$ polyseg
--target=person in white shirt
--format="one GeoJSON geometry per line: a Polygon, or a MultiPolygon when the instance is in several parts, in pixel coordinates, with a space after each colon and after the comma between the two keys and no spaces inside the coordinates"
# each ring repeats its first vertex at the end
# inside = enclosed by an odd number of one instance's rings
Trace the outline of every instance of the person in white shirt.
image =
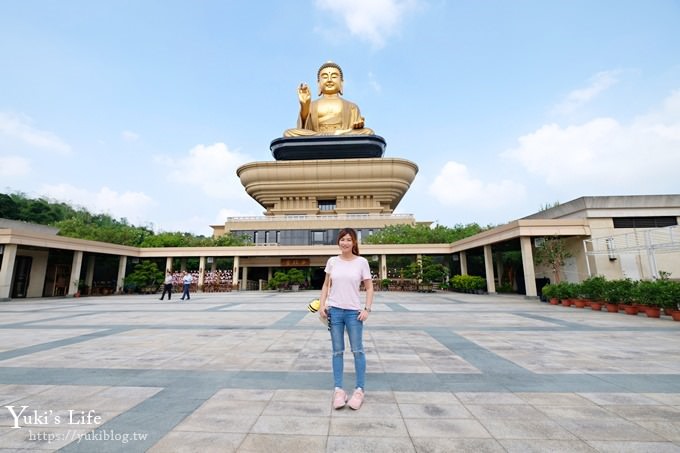
{"type": "Polygon", "coordinates": [[[319,312],[321,317],[330,317],[330,325],[332,345],[332,364],[335,388],[333,403],[334,409],[340,409],[346,404],[355,410],[360,408],[363,403],[366,367],[366,359],[363,346],[363,324],[369,315],[373,301],[373,286],[368,261],[359,255],[357,236],[354,229],[346,228],[339,231],[337,243],[340,249],[340,255],[329,258],[325,269],[326,277],[321,291],[319,312]],[[343,378],[345,339],[345,330],[347,331],[354,360],[356,379],[356,385],[352,397],[348,400],[347,394],[343,389],[343,378]],[[360,286],[363,281],[366,295],[365,308],[361,309],[360,286]]]}
{"type": "Polygon", "coordinates": [[[173,283],[173,278],[172,274],[170,270],[167,270],[164,282],[163,292],[161,297],[160,300],[164,300],[164,297],[167,292],[168,295],[168,300],[171,300],[172,289],[173,283]]]}
{"type": "Polygon", "coordinates": [[[183,285],[183,293],[181,299],[181,300],[185,300],[185,297],[188,301],[190,299],[190,295],[189,292],[191,283],[192,284],[193,280],[193,276],[189,273],[185,271],[182,279],[183,285]]]}

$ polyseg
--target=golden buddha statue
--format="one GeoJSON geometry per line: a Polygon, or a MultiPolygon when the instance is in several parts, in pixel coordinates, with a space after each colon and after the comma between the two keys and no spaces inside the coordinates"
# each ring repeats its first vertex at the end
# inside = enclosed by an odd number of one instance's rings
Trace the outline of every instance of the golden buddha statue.
{"type": "Polygon", "coordinates": [[[311,94],[308,86],[302,82],[298,88],[298,97],[300,104],[300,112],[297,123],[297,128],[284,130],[284,137],[357,134],[362,135],[370,135],[374,134],[373,130],[364,127],[364,119],[361,115],[357,105],[341,97],[343,86],[343,74],[340,66],[329,60],[321,66],[317,73],[317,79],[320,98],[311,102],[311,94]]]}

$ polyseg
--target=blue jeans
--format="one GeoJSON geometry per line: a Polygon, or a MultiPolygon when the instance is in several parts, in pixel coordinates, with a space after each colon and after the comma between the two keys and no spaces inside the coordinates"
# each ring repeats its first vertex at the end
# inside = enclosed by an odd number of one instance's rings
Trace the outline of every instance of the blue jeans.
{"type": "Polygon", "coordinates": [[[335,387],[342,388],[343,380],[344,363],[345,337],[344,333],[346,328],[349,338],[351,350],[354,356],[354,360],[356,377],[356,387],[364,388],[365,384],[366,363],[366,359],[363,347],[363,322],[356,319],[360,311],[354,310],[348,310],[335,307],[329,307],[331,324],[331,336],[333,353],[332,360],[332,364],[335,387]]]}
{"type": "Polygon", "coordinates": [[[190,284],[183,283],[183,292],[182,299],[190,299],[189,291],[190,287],[190,284]]]}

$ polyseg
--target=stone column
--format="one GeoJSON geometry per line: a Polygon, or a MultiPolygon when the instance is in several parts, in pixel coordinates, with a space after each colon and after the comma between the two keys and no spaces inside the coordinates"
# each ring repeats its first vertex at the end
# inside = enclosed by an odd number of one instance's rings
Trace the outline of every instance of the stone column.
{"type": "Polygon", "coordinates": [[[89,289],[89,293],[92,294],[93,284],[93,278],[94,274],[95,262],[96,257],[94,255],[90,255],[88,258],[86,270],[85,284],[89,289]]]}
{"type": "Polygon", "coordinates": [[[497,252],[496,255],[496,271],[495,269],[496,275],[500,276],[499,277],[499,285],[502,284],[503,271],[502,254],[501,252],[497,252]]]}
{"type": "Polygon", "coordinates": [[[117,292],[122,293],[124,289],[124,281],[127,264],[127,256],[119,256],[119,262],[117,280],[117,292]]]}
{"type": "Polygon", "coordinates": [[[387,255],[383,254],[380,257],[380,280],[386,279],[387,277],[387,271],[386,256],[387,255]]]}
{"type": "Polygon", "coordinates": [[[2,261],[0,265],[0,301],[6,301],[10,300],[11,292],[11,286],[13,279],[14,266],[18,247],[16,244],[5,244],[3,253],[2,254],[2,261]]]}
{"type": "Polygon", "coordinates": [[[165,271],[169,271],[168,270],[172,272],[173,270],[173,258],[171,257],[166,257],[166,262],[165,271]]]}
{"type": "Polygon", "coordinates": [[[74,251],[72,264],[71,271],[71,276],[69,284],[69,289],[67,295],[73,296],[78,290],[78,282],[80,275],[82,265],[83,255],[83,251],[74,251]]]}
{"type": "Polygon", "coordinates": [[[232,282],[232,289],[237,290],[238,290],[239,274],[239,256],[235,256],[234,259],[233,265],[232,282]]]}
{"type": "Polygon", "coordinates": [[[520,239],[522,259],[524,274],[526,292],[526,296],[531,297],[538,297],[535,276],[535,272],[532,248],[531,237],[523,236],[520,239]]]}
{"type": "Polygon", "coordinates": [[[467,262],[466,251],[462,251],[460,252],[459,252],[461,271],[461,275],[468,275],[467,262]]]}
{"type": "Polygon", "coordinates": [[[198,288],[202,288],[204,283],[205,269],[205,262],[206,258],[204,256],[200,256],[199,261],[199,269],[198,284],[198,288]]]}
{"type": "Polygon", "coordinates": [[[241,290],[247,290],[248,266],[244,266],[243,269],[243,274],[240,287],[241,290]]]}
{"type": "Polygon", "coordinates": [[[491,294],[496,293],[495,284],[495,279],[493,265],[493,258],[492,249],[491,245],[485,245],[484,248],[485,276],[486,274],[487,292],[491,294]]]}

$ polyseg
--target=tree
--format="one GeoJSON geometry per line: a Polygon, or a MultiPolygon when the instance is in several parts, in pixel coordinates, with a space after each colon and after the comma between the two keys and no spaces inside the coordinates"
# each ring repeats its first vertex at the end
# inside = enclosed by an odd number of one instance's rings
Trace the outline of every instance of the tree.
{"type": "Polygon", "coordinates": [[[291,268],[287,273],[288,281],[291,285],[299,285],[303,284],[306,280],[305,274],[302,271],[295,268],[291,268]]]}
{"type": "Polygon", "coordinates": [[[155,292],[162,281],[164,276],[163,272],[159,270],[155,262],[149,261],[143,261],[134,266],[134,271],[125,278],[126,287],[137,292],[141,292],[148,288],[152,288],[154,292],[155,292]]]}
{"type": "Polygon", "coordinates": [[[4,194],[0,194],[0,218],[3,218],[13,220],[19,220],[19,215],[20,211],[19,207],[16,202],[11,196],[4,194]]]}
{"type": "Polygon", "coordinates": [[[555,236],[553,237],[546,237],[541,246],[536,247],[534,258],[536,264],[546,264],[552,271],[555,277],[555,283],[560,283],[560,272],[565,263],[565,260],[573,256],[572,255],[567,247],[566,241],[559,237],[555,236]]]}
{"type": "Polygon", "coordinates": [[[241,246],[251,244],[250,239],[244,235],[236,235],[228,234],[215,238],[179,232],[161,232],[156,235],[150,227],[130,225],[126,218],[116,219],[107,214],[93,214],[83,208],[74,208],[65,203],[53,201],[45,198],[31,199],[21,192],[12,194],[0,194],[0,217],[32,223],[54,226],[59,229],[59,235],[63,236],[137,247],[199,247],[222,246],[241,246]]]}
{"type": "Polygon", "coordinates": [[[411,225],[394,225],[388,226],[364,239],[363,242],[369,244],[421,244],[430,243],[447,244],[455,242],[461,239],[475,235],[492,227],[484,228],[475,223],[464,225],[457,225],[451,228],[440,225],[432,227],[423,224],[411,225]]]}
{"type": "Polygon", "coordinates": [[[268,283],[268,287],[271,289],[277,289],[281,290],[287,288],[289,282],[289,278],[286,272],[278,271],[274,273],[272,280],[271,278],[268,283]]]}
{"type": "Polygon", "coordinates": [[[432,257],[425,255],[418,261],[411,263],[404,271],[404,275],[408,278],[414,278],[418,280],[418,282],[426,285],[435,282],[443,282],[448,273],[448,270],[446,266],[435,262],[432,257]]]}

